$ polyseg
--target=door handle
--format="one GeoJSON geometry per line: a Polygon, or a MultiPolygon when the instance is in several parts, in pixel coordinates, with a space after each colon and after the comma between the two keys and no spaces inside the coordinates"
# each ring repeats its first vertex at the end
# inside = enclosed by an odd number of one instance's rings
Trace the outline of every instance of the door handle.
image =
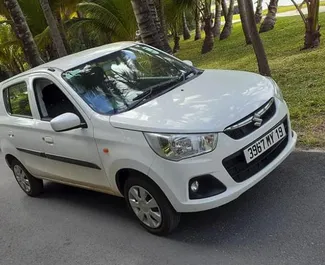
{"type": "Polygon", "coordinates": [[[11,130],[8,134],[9,137],[12,138],[14,137],[14,135],[12,131],[11,130]]]}
{"type": "Polygon", "coordinates": [[[53,144],[54,142],[52,137],[45,136],[47,137],[42,137],[42,140],[47,143],[49,144],[53,144]]]}

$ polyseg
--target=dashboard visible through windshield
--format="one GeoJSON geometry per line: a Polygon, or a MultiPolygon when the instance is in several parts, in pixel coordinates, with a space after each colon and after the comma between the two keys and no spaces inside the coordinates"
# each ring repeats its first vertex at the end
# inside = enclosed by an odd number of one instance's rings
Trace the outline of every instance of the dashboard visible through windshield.
{"type": "Polygon", "coordinates": [[[138,44],[118,51],[96,59],[64,72],[62,75],[63,79],[72,87],[93,110],[100,114],[111,115],[123,112],[142,104],[144,98],[147,100],[157,94],[156,91],[160,93],[169,88],[184,82],[187,76],[197,74],[196,69],[164,53],[145,45],[138,44]]]}

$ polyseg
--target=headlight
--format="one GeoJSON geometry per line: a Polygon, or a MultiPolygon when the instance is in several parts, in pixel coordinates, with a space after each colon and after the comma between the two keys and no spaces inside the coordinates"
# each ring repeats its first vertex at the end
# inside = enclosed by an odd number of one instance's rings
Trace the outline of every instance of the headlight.
{"type": "Polygon", "coordinates": [[[146,139],[152,149],[160,156],[167,159],[175,161],[179,161],[183,159],[207,153],[212,151],[216,148],[217,142],[217,133],[201,134],[168,134],[148,133],[144,133],[146,139]]]}
{"type": "Polygon", "coordinates": [[[272,82],[270,83],[272,83],[275,90],[275,96],[282,101],[284,100],[283,95],[281,90],[275,81],[270,77],[267,78],[272,82]]]}

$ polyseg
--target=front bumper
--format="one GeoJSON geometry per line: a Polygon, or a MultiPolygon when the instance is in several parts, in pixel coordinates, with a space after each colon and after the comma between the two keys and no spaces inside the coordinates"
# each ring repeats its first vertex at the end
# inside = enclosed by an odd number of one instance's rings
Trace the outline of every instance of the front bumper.
{"type": "Polygon", "coordinates": [[[294,150],[297,139],[296,133],[291,130],[290,120],[288,110],[285,103],[278,100],[276,102],[277,110],[273,118],[259,129],[247,136],[239,140],[235,140],[220,132],[218,143],[216,150],[208,154],[176,162],[171,161],[156,157],[149,172],[149,176],[159,185],[177,212],[197,212],[215,208],[234,200],[265,177],[284,161],[289,154],[294,150]],[[288,118],[288,138],[286,146],[278,156],[273,159],[270,163],[245,181],[239,183],[234,180],[229,174],[222,163],[223,159],[235,153],[250,144],[276,126],[286,115],[288,118]],[[189,199],[188,185],[191,178],[207,174],[211,174],[226,186],[226,191],[218,195],[212,197],[194,200],[189,199]]]}

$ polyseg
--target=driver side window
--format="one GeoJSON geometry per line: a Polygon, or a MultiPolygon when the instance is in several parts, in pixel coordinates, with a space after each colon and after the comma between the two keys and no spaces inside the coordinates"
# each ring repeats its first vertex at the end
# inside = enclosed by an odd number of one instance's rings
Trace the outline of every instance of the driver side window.
{"type": "Polygon", "coordinates": [[[49,80],[44,78],[34,79],[33,85],[34,91],[39,112],[42,120],[49,121],[54,118],[60,115],[68,112],[76,114],[83,121],[82,117],[78,111],[71,102],[56,84],[49,80]]]}

